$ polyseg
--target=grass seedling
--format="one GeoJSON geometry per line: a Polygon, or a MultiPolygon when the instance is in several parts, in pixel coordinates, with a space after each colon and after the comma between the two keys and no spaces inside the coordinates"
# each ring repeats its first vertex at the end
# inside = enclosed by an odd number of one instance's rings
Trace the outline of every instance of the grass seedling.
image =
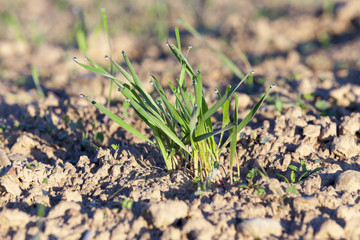
{"type": "MultiPolygon", "coordinates": [[[[239,79],[245,78],[245,74],[228,58],[225,54],[209,45],[207,42],[198,31],[189,24],[183,19],[180,18],[179,21],[186,29],[188,31],[193,35],[203,41],[208,48],[217,55],[224,65],[228,67],[239,79]]],[[[247,66],[251,66],[245,54],[241,52],[240,55],[241,59],[244,63],[247,66]]],[[[253,80],[252,76],[249,77],[250,81],[250,84],[253,84],[253,80]]]]}
{"type": "Polygon", "coordinates": [[[168,11],[167,2],[163,0],[157,0],[149,10],[149,14],[151,15],[151,19],[156,19],[156,21],[151,24],[153,26],[155,33],[157,36],[158,40],[162,41],[168,37],[168,30],[169,28],[167,18],[168,15],[168,11]]]}
{"type": "Polygon", "coordinates": [[[9,30],[8,34],[13,37],[17,40],[19,41],[23,41],[26,40],[24,34],[20,21],[16,14],[12,12],[8,12],[6,11],[1,13],[1,19],[8,28],[9,30]]]}
{"type": "Polygon", "coordinates": [[[133,204],[133,201],[128,199],[123,199],[125,200],[120,201],[122,208],[123,209],[131,209],[133,204]]]}
{"type": "Polygon", "coordinates": [[[46,184],[48,184],[48,178],[43,178],[43,182],[46,184]]]}
{"type": "Polygon", "coordinates": [[[118,144],[111,144],[111,146],[116,152],[120,147],[120,145],[118,144]]]}
{"type": "MultiPolygon", "coordinates": [[[[283,175],[279,174],[276,174],[288,183],[293,183],[291,184],[300,183],[304,183],[304,180],[311,175],[325,168],[323,167],[319,167],[313,170],[308,170],[304,161],[302,159],[301,162],[301,166],[302,170],[301,170],[297,167],[294,165],[289,165],[288,168],[291,169],[290,178],[291,179],[289,179],[283,175]]],[[[286,190],[286,192],[296,194],[297,192],[297,190],[295,186],[291,185],[286,190]]]]}
{"type": "Polygon", "coordinates": [[[207,192],[210,192],[211,191],[210,188],[211,187],[210,182],[209,180],[201,181],[201,178],[199,177],[195,177],[194,176],[193,181],[196,183],[200,189],[201,190],[199,190],[194,193],[196,197],[197,196],[203,194],[207,192]]]}
{"type": "Polygon", "coordinates": [[[328,101],[324,100],[318,100],[315,102],[315,106],[320,112],[321,110],[321,116],[325,116],[330,115],[330,110],[329,112],[330,104],[328,101]]]}
{"type": "MultiPolygon", "coordinates": [[[[106,34],[108,40],[108,44],[109,48],[110,58],[112,58],[111,43],[109,30],[107,16],[106,10],[103,7],[101,10],[102,14],[102,18],[104,30],[106,34]]],[[[114,82],[110,80],[110,84],[108,96],[107,101],[107,107],[111,106],[110,105],[111,99],[111,95],[113,90],[114,84],[114,82]]],[[[114,76],[115,72],[114,70],[114,66],[112,62],[110,64],[110,74],[114,76]]]]}
{"type": "Polygon", "coordinates": [[[36,225],[38,229],[38,230],[37,234],[33,237],[33,240],[37,240],[40,239],[40,233],[43,231],[44,223],[43,219],[45,215],[46,208],[43,204],[39,204],[38,206],[38,210],[37,215],[36,225]]]}
{"type": "Polygon", "coordinates": [[[93,72],[109,78],[117,85],[119,91],[134,110],[139,118],[145,122],[152,130],[155,142],[144,135],[109,110],[92,99],[82,94],[80,96],[85,98],[111,119],[128,131],[147,142],[156,146],[162,155],[167,169],[172,170],[179,169],[191,174],[192,177],[199,178],[203,181],[222,180],[221,174],[219,170],[219,156],[230,143],[231,152],[230,162],[231,168],[230,173],[232,177],[232,167],[234,163],[238,135],[253,117],[264,101],[270,90],[274,85],[270,86],[264,95],[242,121],[238,120],[237,109],[235,109],[233,121],[230,121],[229,113],[230,99],[235,92],[251,73],[246,74],[234,87],[228,87],[223,96],[217,91],[219,100],[213,105],[209,106],[204,97],[202,76],[200,71],[195,72],[182,52],[181,48],[179,31],[176,26],[175,31],[177,46],[169,43],[167,45],[180,64],[181,68],[180,76],[177,80],[175,85],[169,82],[171,92],[175,97],[175,102],[170,102],[167,97],[165,91],[156,77],[150,73],[152,79],[150,83],[157,92],[158,97],[154,98],[147,92],[124,51],[121,53],[130,73],[110,57],[106,56],[125,78],[127,82],[121,81],[98,64],[88,58],[89,65],[81,63],[74,57],[74,61],[81,66],[93,72]],[[222,128],[214,129],[210,118],[220,109],[223,116],[222,128]],[[187,76],[192,82],[193,91],[189,91],[186,81],[187,76]],[[229,139],[223,139],[225,131],[231,131],[229,139]],[[217,142],[214,137],[218,133],[223,141],[217,142]]]}
{"type": "Polygon", "coordinates": [[[81,53],[86,54],[88,48],[87,44],[86,35],[84,30],[80,28],[79,27],[76,31],[76,38],[77,44],[81,53]]]}
{"type": "Polygon", "coordinates": [[[257,193],[259,195],[265,194],[265,190],[258,185],[253,183],[254,178],[259,174],[262,172],[257,168],[252,168],[246,176],[246,180],[248,184],[240,184],[239,187],[247,189],[251,189],[250,188],[254,189],[257,193]]]}
{"type": "Polygon", "coordinates": [[[36,88],[39,96],[41,98],[45,98],[45,95],[40,85],[39,77],[38,72],[36,68],[37,67],[32,67],[32,77],[36,88]]]}
{"type": "Polygon", "coordinates": [[[79,14],[79,18],[80,18],[77,22],[75,26],[75,36],[77,45],[79,49],[82,54],[86,54],[88,49],[87,39],[86,32],[86,27],[84,14],[82,9],[77,9],[79,10],[75,13],[79,14]]]}
{"type": "Polygon", "coordinates": [[[104,136],[102,132],[99,132],[94,135],[94,140],[99,143],[102,144],[104,140],[104,136]]]}
{"type": "Polygon", "coordinates": [[[283,113],[282,112],[282,109],[283,105],[282,101],[279,97],[279,96],[278,92],[276,95],[275,102],[275,107],[279,114],[283,113]]]}

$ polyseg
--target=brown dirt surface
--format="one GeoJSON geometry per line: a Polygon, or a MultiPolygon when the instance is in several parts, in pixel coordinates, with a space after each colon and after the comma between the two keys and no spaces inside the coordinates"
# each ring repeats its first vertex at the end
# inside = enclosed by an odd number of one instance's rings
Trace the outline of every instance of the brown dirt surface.
{"type": "MultiPolygon", "coordinates": [[[[215,239],[360,239],[360,0],[272,1],[261,0],[191,1],[132,0],[120,1],[100,1],[78,0],[46,1],[0,0],[0,239],[215,239]],[[245,130],[237,145],[241,174],[239,181],[231,185],[229,177],[229,152],[225,152],[220,163],[226,186],[214,183],[208,191],[199,192],[200,186],[183,171],[166,172],[164,162],[157,149],[127,132],[78,95],[83,93],[105,104],[110,81],[79,67],[71,58],[75,56],[84,61],[76,40],[77,29],[85,29],[87,44],[86,56],[107,67],[104,56],[109,54],[108,43],[101,24],[101,8],[106,8],[109,20],[113,58],[121,61],[121,50],[125,50],[145,85],[150,79],[148,72],[152,72],[165,86],[179,75],[180,67],[165,44],[166,40],[175,43],[174,26],[179,25],[183,46],[193,46],[188,58],[191,64],[202,71],[206,99],[211,106],[216,100],[215,89],[224,92],[228,84],[234,85],[239,80],[203,42],[189,33],[177,20],[179,16],[199,30],[208,44],[227,55],[244,73],[252,69],[256,72],[252,83],[243,84],[239,91],[240,118],[244,117],[271,83],[277,83],[261,109],[245,130]],[[305,162],[307,170],[323,168],[298,182],[288,184],[280,175],[291,178],[290,164],[302,170],[300,162],[305,162]],[[40,99],[31,76],[31,67],[37,67],[45,99],[40,99]],[[257,169],[266,175],[256,174],[252,179],[250,173],[257,169]],[[120,147],[114,151],[111,144],[116,144],[120,147]]],[[[148,137],[152,137],[151,130],[136,117],[133,109],[124,110],[122,106],[123,98],[114,90],[110,109],[148,137]]],[[[211,120],[216,121],[220,114],[211,120]]]]}

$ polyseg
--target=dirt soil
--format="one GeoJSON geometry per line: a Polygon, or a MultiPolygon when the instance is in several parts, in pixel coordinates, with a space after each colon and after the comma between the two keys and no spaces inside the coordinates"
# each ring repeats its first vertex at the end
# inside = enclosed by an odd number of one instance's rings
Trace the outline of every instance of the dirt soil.
{"type": "MultiPolygon", "coordinates": [[[[0,239],[222,239],[360,239],[360,0],[338,1],[267,1],[263,0],[189,1],[97,1],[0,0],[0,61],[0,239]],[[72,59],[76,55],[81,62],[85,53],[79,51],[75,32],[84,28],[88,45],[86,55],[107,67],[104,56],[109,53],[107,40],[102,29],[100,7],[107,9],[112,39],[112,56],[121,62],[121,50],[125,50],[139,75],[150,90],[148,71],[154,73],[165,86],[179,75],[180,67],[165,44],[167,39],[175,44],[173,27],[179,24],[184,48],[190,45],[189,62],[202,71],[206,97],[211,106],[216,100],[215,88],[224,93],[227,84],[233,85],[239,80],[203,42],[186,31],[177,21],[180,16],[201,32],[209,45],[225,53],[244,72],[254,69],[255,73],[254,82],[245,84],[239,90],[240,117],[244,117],[272,82],[277,85],[257,115],[245,129],[243,138],[237,143],[241,174],[240,180],[231,186],[229,176],[229,154],[225,152],[221,164],[226,186],[214,182],[210,189],[199,194],[200,186],[182,171],[166,172],[162,157],[155,148],[126,132],[99,112],[78,94],[83,93],[105,104],[110,82],[79,67],[72,59]],[[300,182],[288,183],[279,174],[291,179],[291,164],[301,169],[301,160],[305,163],[308,170],[324,167],[300,182]],[[40,98],[31,77],[32,66],[38,69],[45,98],[40,98]],[[257,174],[252,178],[248,174],[256,169],[265,171],[268,177],[257,174]],[[294,186],[298,192],[290,192],[288,186],[294,186]],[[119,148],[114,150],[111,144],[118,144],[119,148]]],[[[122,106],[123,98],[114,90],[110,109],[151,139],[151,131],[136,116],[131,108],[125,111],[122,106]]]]}

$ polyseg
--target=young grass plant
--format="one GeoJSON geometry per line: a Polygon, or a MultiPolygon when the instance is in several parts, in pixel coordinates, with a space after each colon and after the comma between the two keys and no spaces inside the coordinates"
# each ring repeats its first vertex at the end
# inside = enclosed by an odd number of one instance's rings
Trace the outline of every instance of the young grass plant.
{"type": "MultiPolygon", "coordinates": [[[[319,167],[313,170],[308,170],[304,161],[302,159],[301,162],[301,166],[302,170],[301,170],[297,167],[294,165],[289,165],[288,168],[291,169],[290,179],[286,178],[284,175],[278,174],[276,174],[288,183],[293,183],[291,184],[300,183],[304,183],[304,180],[311,175],[325,168],[323,167],[319,167]]],[[[286,192],[290,193],[297,194],[297,188],[293,185],[291,185],[287,187],[286,192]]]]}
{"type": "MultiPolygon", "coordinates": [[[[102,14],[102,18],[104,30],[106,34],[108,42],[109,50],[110,54],[110,58],[112,58],[111,43],[109,30],[108,23],[107,14],[105,9],[103,7],[101,10],[102,14]]],[[[113,90],[114,85],[113,81],[110,80],[110,84],[108,96],[107,101],[107,107],[111,106],[110,105],[111,99],[111,94],[113,90]]],[[[110,71],[111,75],[114,75],[115,73],[114,66],[112,62],[110,65],[110,71]]]]}
{"type": "Polygon", "coordinates": [[[236,143],[240,132],[253,117],[264,101],[270,90],[274,85],[270,87],[259,101],[242,121],[238,121],[238,106],[235,92],[251,73],[249,73],[241,79],[235,87],[228,87],[223,96],[217,91],[219,99],[214,105],[209,106],[204,97],[202,76],[200,71],[195,72],[182,52],[181,48],[179,31],[176,26],[175,31],[177,45],[166,43],[170,50],[177,59],[181,65],[180,76],[175,85],[169,81],[169,85],[172,93],[175,97],[175,102],[171,103],[159,81],[151,72],[151,83],[159,96],[154,99],[145,89],[126,54],[121,52],[129,72],[107,55],[104,59],[109,59],[125,78],[127,82],[121,81],[98,64],[88,58],[84,58],[90,63],[89,65],[81,63],[75,57],[74,59],[79,65],[93,72],[109,78],[117,85],[119,91],[141,119],[152,129],[155,141],[151,140],[109,110],[83,94],[79,95],[88,100],[111,119],[128,131],[148,142],[157,146],[163,157],[168,170],[180,169],[195,178],[199,178],[203,181],[222,180],[219,168],[219,156],[230,143],[230,175],[232,180],[232,170],[236,154],[236,143]],[[223,116],[222,128],[215,130],[210,118],[221,108],[223,116]],[[230,120],[230,99],[234,93],[236,102],[233,121],[230,120]],[[189,91],[186,81],[186,74],[192,81],[193,91],[189,91]],[[225,131],[230,131],[230,137],[223,140],[225,131]],[[215,141],[215,135],[220,134],[220,142],[215,141]]]}
{"type": "MultiPolygon", "coordinates": [[[[198,31],[183,19],[181,18],[177,20],[184,26],[186,30],[199,39],[214,53],[216,54],[223,64],[224,65],[228,67],[235,75],[236,76],[241,79],[245,77],[245,74],[236,66],[234,62],[229,59],[224,53],[212,47],[198,31]]],[[[248,69],[251,69],[251,65],[246,56],[241,50],[240,52],[240,58],[241,60],[248,69]]],[[[248,84],[253,85],[253,79],[252,75],[250,75],[248,80],[248,84]]]]}
{"type": "Polygon", "coordinates": [[[39,96],[41,98],[45,98],[45,95],[40,85],[39,75],[36,67],[32,67],[32,77],[36,88],[39,96]]]}

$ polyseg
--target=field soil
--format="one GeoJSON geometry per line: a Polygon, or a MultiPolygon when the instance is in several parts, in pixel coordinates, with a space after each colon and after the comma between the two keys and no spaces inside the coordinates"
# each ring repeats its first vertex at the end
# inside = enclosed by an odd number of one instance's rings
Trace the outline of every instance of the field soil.
{"type": "MultiPolygon", "coordinates": [[[[0,61],[0,239],[105,239],[360,239],[360,0],[338,1],[264,1],[258,0],[234,1],[120,1],[45,1],[10,1],[0,0],[0,61]],[[135,137],[110,120],[79,95],[82,93],[105,105],[109,89],[109,79],[93,74],[77,65],[71,58],[76,57],[85,64],[84,55],[109,68],[104,56],[110,54],[108,42],[101,23],[101,8],[106,8],[110,27],[112,57],[123,65],[121,50],[125,50],[139,76],[149,91],[153,91],[148,72],[152,72],[163,84],[171,101],[168,81],[175,82],[181,67],[165,43],[175,43],[174,27],[179,25],[184,54],[188,46],[192,46],[187,58],[193,67],[202,71],[206,99],[211,107],[217,99],[215,88],[224,93],[228,84],[234,86],[239,80],[222,61],[213,49],[223,52],[244,72],[255,70],[254,78],[241,86],[239,92],[240,118],[244,118],[260,97],[272,83],[277,84],[255,117],[245,129],[237,144],[240,179],[230,182],[229,151],[223,153],[220,164],[225,186],[215,181],[205,189],[182,171],[166,171],[163,158],[155,147],[135,137]],[[45,97],[40,97],[32,78],[32,66],[38,70],[45,97]],[[194,27],[204,36],[202,40],[190,34],[178,20],[179,16],[194,27]],[[81,44],[76,40],[83,32],[88,46],[80,51],[81,44]],[[291,170],[291,165],[297,166],[298,172],[291,170]]],[[[151,130],[136,117],[133,108],[123,108],[124,99],[114,88],[110,109],[148,137],[152,138],[151,130]]],[[[212,118],[212,122],[221,121],[221,113],[212,118]]]]}

